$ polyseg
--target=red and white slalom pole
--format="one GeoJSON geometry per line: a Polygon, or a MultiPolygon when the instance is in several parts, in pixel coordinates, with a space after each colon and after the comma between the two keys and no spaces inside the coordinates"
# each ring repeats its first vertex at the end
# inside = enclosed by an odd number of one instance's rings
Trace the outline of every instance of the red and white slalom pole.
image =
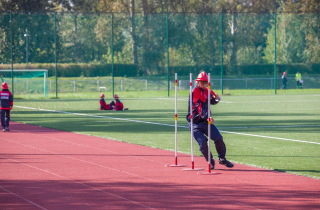
{"type": "Polygon", "coordinates": [[[211,103],[210,97],[211,93],[210,80],[210,73],[208,73],[208,137],[207,135],[208,139],[208,172],[211,173],[211,149],[210,145],[211,139],[210,141],[211,137],[211,122],[212,124],[211,120],[210,101],[211,103]]]}
{"type": "Polygon", "coordinates": [[[177,73],[175,73],[175,165],[177,165],[177,73]]]}
{"type": "MultiPolygon", "coordinates": [[[[214,122],[211,122],[211,113],[210,109],[211,101],[211,90],[210,77],[210,73],[208,73],[208,107],[208,136],[207,134],[208,142],[208,172],[198,172],[198,174],[207,175],[218,174],[222,174],[219,172],[211,172],[211,124],[214,122]]],[[[215,93],[213,93],[213,96],[216,97],[215,93]]]]}
{"type": "Polygon", "coordinates": [[[177,73],[175,73],[175,164],[173,165],[167,165],[165,166],[172,167],[184,167],[188,165],[178,165],[177,150],[177,73]]]}
{"type": "Polygon", "coordinates": [[[193,111],[192,113],[193,109],[193,97],[192,88],[193,90],[192,83],[192,73],[190,73],[190,111],[191,127],[191,155],[192,165],[192,169],[194,169],[194,156],[193,139],[193,111]]]}
{"type": "Polygon", "coordinates": [[[192,73],[190,73],[190,97],[189,101],[190,105],[189,109],[190,107],[189,113],[190,111],[190,122],[191,138],[191,158],[192,164],[191,162],[192,166],[191,169],[184,169],[182,170],[204,170],[202,169],[197,168],[195,169],[194,166],[194,157],[193,140],[193,111],[192,113],[193,109],[193,94],[192,92],[193,88],[192,83],[193,85],[192,81],[193,83],[192,77],[192,73]]]}

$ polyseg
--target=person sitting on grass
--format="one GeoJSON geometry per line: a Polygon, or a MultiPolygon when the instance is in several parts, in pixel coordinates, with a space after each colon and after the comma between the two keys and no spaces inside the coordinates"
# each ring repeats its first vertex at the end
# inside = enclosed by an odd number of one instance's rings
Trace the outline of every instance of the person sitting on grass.
{"type": "Polygon", "coordinates": [[[3,82],[1,87],[2,89],[2,91],[0,91],[0,107],[1,123],[3,130],[3,132],[10,131],[9,129],[10,115],[10,110],[12,109],[13,103],[13,96],[11,92],[7,89],[9,88],[6,82],[3,82]]]}
{"type": "Polygon", "coordinates": [[[100,110],[112,110],[114,109],[113,105],[114,107],[115,103],[113,100],[110,104],[106,104],[105,100],[104,99],[105,95],[102,93],[100,96],[101,100],[100,98],[100,110]]]}
{"type": "Polygon", "coordinates": [[[128,110],[128,108],[124,108],[123,105],[123,104],[119,99],[118,95],[116,94],[115,93],[114,98],[116,102],[113,108],[114,111],[117,111],[128,110]]]}

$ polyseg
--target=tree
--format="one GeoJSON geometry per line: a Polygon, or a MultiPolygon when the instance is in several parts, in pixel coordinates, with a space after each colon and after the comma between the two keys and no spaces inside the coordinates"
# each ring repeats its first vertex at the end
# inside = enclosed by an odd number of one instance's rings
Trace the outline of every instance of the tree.
{"type": "MultiPolygon", "coordinates": [[[[320,46],[319,42],[320,38],[320,23],[319,25],[320,19],[320,1],[316,0],[301,0],[297,1],[282,1],[281,4],[284,12],[291,12],[296,13],[303,14],[303,23],[302,23],[304,31],[304,38],[303,42],[305,43],[305,49],[306,47],[305,53],[307,57],[307,62],[320,62],[320,46]]],[[[294,16],[298,16],[298,14],[294,16]]]]}
{"type": "MultiPolygon", "coordinates": [[[[285,64],[296,63],[304,63],[307,59],[305,47],[306,43],[305,38],[305,30],[306,30],[303,18],[304,17],[292,14],[278,14],[277,17],[277,55],[277,63],[285,64]]],[[[267,46],[265,50],[265,57],[268,63],[274,63],[274,59],[275,51],[274,52],[275,39],[274,34],[275,30],[275,26],[273,25],[268,34],[267,46]]]]}
{"type": "Polygon", "coordinates": [[[33,0],[21,0],[17,1],[13,0],[0,0],[0,11],[54,11],[55,5],[53,1],[33,0]]]}

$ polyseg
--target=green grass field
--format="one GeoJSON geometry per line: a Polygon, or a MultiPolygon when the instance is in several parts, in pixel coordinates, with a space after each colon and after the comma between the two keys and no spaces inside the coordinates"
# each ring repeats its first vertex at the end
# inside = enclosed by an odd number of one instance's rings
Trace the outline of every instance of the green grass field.
{"type": "MultiPolygon", "coordinates": [[[[115,93],[121,95],[122,98],[141,98],[168,97],[168,91],[122,91],[124,92],[115,91],[115,93]]],[[[255,96],[268,95],[272,96],[275,95],[275,89],[270,89],[257,90],[249,89],[251,90],[237,89],[233,90],[225,89],[223,94],[227,96],[255,96]]],[[[76,93],[58,93],[58,99],[99,99],[100,92],[78,92],[76,93]]],[[[320,94],[320,89],[289,89],[283,90],[279,89],[281,90],[277,90],[277,95],[295,95],[316,94],[320,94]]],[[[14,94],[15,98],[20,99],[56,99],[56,92],[49,92],[47,98],[45,98],[43,93],[39,94],[35,93],[25,94],[27,93],[18,93],[14,94]]],[[[178,91],[179,97],[188,97],[190,91],[178,91]]],[[[105,92],[106,98],[112,99],[113,95],[112,92],[105,92]]],[[[170,97],[174,97],[175,93],[174,91],[169,91],[170,97]]],[[[221,90],[215,90],[215,92],[221,95],[221,90]]]]}
{"type": "MultiPolygon", "coordinates": [[[[233,162],[312,177],[320,179],[320,90],[295,90],[288,94],[284,94],[280,90],[278,95],[267,94],[263,91],[241,95],[230,91],[229,95],[222,96],[222,101],[217,105],[211,107],[216,125],[223,135],[227,148],[227,158],[233,162]],[[294,91],[301,91],[295,95],[294,91]]],[[[12,111],[11,117],[14,121],[89,135],[174,151],[174,127],[172,126],[121,120],[117,118],[174,125],[174,92],[170,92],[171,97],[165,97],[167,92],[157,91],[148,95],[142,91],[141,93],[128,93],[120,94],[125,107],[129,107],[128,112],[99,111],[99,93],[85,93],[77,95],[66,95],[60,94],[61,99],[16,99],[13,105],[69,112],[68,113],[34,110],[16,107],[12,111]],[[78,113],[87,115],[79,115],[70,113],[78,113]]],[[[187,101],[188,91],[178,92],[178,126],[188,126],[185,118],[187,111],[187,101]]],[[[190,131],[186,128],[178,127],[178,152],[190,154],[190,131]]],[[[197,144],[194,140],[194,147],[195,155],[201,155],[197,144]]],[[[211,150],[216,158],[216,151],[212,142],[211,150]]]]}

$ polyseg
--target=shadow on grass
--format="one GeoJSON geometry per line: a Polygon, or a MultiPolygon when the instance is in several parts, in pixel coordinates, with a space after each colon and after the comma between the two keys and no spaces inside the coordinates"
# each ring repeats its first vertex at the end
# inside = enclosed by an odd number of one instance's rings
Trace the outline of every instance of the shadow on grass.
{"type": "MultiPolygon", "coordinates": [[[[174,127],[174,117],[169,117],[175,115],[167,110],[160,110],[152,109],[147,112],[144,110],[132,110],[120,112],[93,110],[70,110],[59,112],[42,111],[14,110],[11,112],[12,120],[46,127],[76,132],[106,132],[112,130],[113,132],[120,131],[124,131],[129,133],[150,132],[164,132],[173,131],[174,127]],[[147,123],[138,122],[134,122],[134,120],[140,121],[144,121],[147,123]],[[167,125],[158,125],[160,124],[167,124],[172,125],[172,127],[167,125]],[[122,120],[111,118],[121,118],[122,120]],[[78,113],[79,115],[70,113],[78,113]],[[85,116],[87,115],[94,115],[92,116],[85,116]],[[160,123],[158,124],[151,124],[153,123],[160,123]]],[[[319,126],[312,126],[308,127],[303,125],[320,125],[320,120],[302,120],[292,121],[288,124],[288,120],[281,120],[277,119],[271,120],[263,120],[259,119],[249,120],[231,120],[216,121],[215,125],[223,130],[229,130],[243,132],[249,132],[253,133],[257,132],[266,132],[270,133],[277,132],[300,133],[300,132],[319,133],[319,126]],[[301,125],[301,127],[258,127],[261,126],[288,126],[290,124],[301,125]],[[244,127],[247,126],[247,128],[241,128],[237,129],[236,127],[244,127]]],[[[180,114],[178,120],[179,125],[187,127],[187,122],[185,119],[185,114],[180,114]]],[[[247,116],[247,113],[236,113],[236,116],[247,116]]],[[[251,113],[252,116],[257,116],[259,113],[251,113]]],[[[288,115],[284,114],[281,118],[288,115]]],[[[266,112],[264,115],[269,116],[266,112]]]]}

